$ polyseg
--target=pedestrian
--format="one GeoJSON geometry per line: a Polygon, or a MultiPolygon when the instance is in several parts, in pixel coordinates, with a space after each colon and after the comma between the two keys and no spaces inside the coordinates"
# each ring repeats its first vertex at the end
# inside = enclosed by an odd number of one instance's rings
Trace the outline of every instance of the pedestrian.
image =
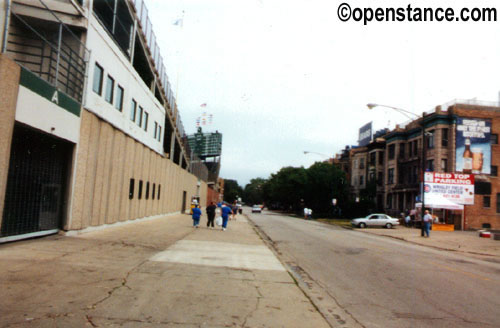
{"type": "Polygon", "coordinates": [[[240,203],[237,204],[238,212],[240,214],[242,214],[243,209],[242,208],[242,204],[240,203]]]}
{"type": "Polygon", "coordinates": [[[310,207],[308,210],[308,216],[309,220],[312,220],[312,215],[313,211],[310,207]]]}
{"type": "Polygon", "coordinates": [[[423,219],[424,230],[425,236],[426,237],[428,238],[429,237],[430,227],[432,220],[433,219],[431,215],[430,215],[428,210],[426,210],[423,219]]]}
{"type": "Polygon", "coordinates": [[[232,219],[236,220],[237,212],[238,214],[238,208],[237,203],[235,200],[232,206],[232,219]]]}
{"type": "Polygon", "coordinates": [[[222,227],[222,231],[225,231],[227,227],[227,223],[229,219],[229,215],[232,213],[232,209],[229,205],[225,204],[222,207],[221,214],[223,221],[222,227]]]}
{"type": "Polygon", "coordinates": [[[409,213],[408,213],[405,218],[404,220],[405,222],[405,226],[408,227],[410,226],[410,222],[411,218],[409,213]]]}
{"type": "Polygon", "coordinates": [[[308,218],[309,209],[306,207],[304,207],[304,219],[307,220],[308,218]]]}
{"type": "Polygon", "coordinates": [[[216,212],[216,207],[214,203],[215,202],[211,202],[209,206],[208,205],[206,209],[207,217],[207,228],[213,228],[214,226],[214,220],[216,212]]]}
{"type": "Polygon", "coordinates": [[[194,205],[196,206],[192,209],[192,211],[193,227],[198,228],[199,226],[200,218],[202,214],[202,213],[198,205],[194,205]]]}

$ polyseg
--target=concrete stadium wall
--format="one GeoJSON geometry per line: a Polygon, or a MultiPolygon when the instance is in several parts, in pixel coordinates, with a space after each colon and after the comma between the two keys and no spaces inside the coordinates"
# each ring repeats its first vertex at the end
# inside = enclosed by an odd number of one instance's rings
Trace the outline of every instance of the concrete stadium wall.
{"type": "Polygon", "coordinates": [[[0,135],[0,226],[2,221],[5,196],[10,157],[12,139],[15,120],[15,116],[20,76],[20,67],[13,61],[8,58],[4,55],[0,54],[0,135]]]}
{"type": "Polygon", "coordinates": [[[203,182],[199,182],[197,178],[168,159],[117,129],[91,112],[83,109],[81,117],[80,140],[77,151],[75,178],[73,186],[73,195],[70,220],[65,224],[64,230],[81,230],[89,227],[172,213],[180,212],[182,205],[183,190],[187,193],[186,208],[189,208],[191,197],[199,193],[202,204],[206,203],[207,191],[207,185],[203,182]],[[135,179],[134,193],[133,198],[129,199],[130,178],[135,179]],[[138,199],[139,180],[143,181],[142,199],[138,199]],[[150,183],[149,199],[145,199],[146,182],[150,183]],[[155,186],[155,199],[151,198],[153,182],[155,186]],[[157,198],[159,184],[161,187],[160,199],[157,198]]]}

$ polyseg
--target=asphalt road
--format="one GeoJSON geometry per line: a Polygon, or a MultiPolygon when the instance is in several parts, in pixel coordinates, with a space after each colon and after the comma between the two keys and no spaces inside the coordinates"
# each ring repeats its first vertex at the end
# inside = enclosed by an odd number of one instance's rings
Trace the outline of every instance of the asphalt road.
{"type": "Polygon", "coordinates": [[[251,221],[262,231],[281,259],[292,271],[306,293],[333,326],[348,327],[500,327],[500,264],[462,256],[462,255],[411,244],[406,242],[369,234],[356,230],[349,230],[312,221],[307,221],[265,211],[261,214],[248,214],[251,221]]]}

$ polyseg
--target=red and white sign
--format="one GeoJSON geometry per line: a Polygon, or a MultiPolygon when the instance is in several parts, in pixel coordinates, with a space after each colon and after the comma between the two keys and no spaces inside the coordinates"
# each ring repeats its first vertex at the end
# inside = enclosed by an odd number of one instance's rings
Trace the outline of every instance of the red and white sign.
{"type": "Polygon", "coordinates": [[[426,194],[437,194],[455,203],[465,205],[474,205],[474,175],[470,174],[452,173],[448,173],[426,172],[424,176],[424,190],[426,194]]]}

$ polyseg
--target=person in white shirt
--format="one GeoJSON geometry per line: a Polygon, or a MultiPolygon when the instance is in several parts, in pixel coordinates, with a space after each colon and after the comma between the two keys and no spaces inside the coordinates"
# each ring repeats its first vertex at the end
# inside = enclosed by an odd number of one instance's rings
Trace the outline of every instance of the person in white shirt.
{"type": "Polygon", "coordinates": [[[309,211],[307,207],[304,207],[304,219],[306,220],[308,219],[308,215],[309,211]]]}
{"type": "Polygon", "coordinates": [[[431,224],[433,219],[428,210],[426,210],[423,218],[424,230],[425,237],[429,238],[430,226],[431,224]]]}

